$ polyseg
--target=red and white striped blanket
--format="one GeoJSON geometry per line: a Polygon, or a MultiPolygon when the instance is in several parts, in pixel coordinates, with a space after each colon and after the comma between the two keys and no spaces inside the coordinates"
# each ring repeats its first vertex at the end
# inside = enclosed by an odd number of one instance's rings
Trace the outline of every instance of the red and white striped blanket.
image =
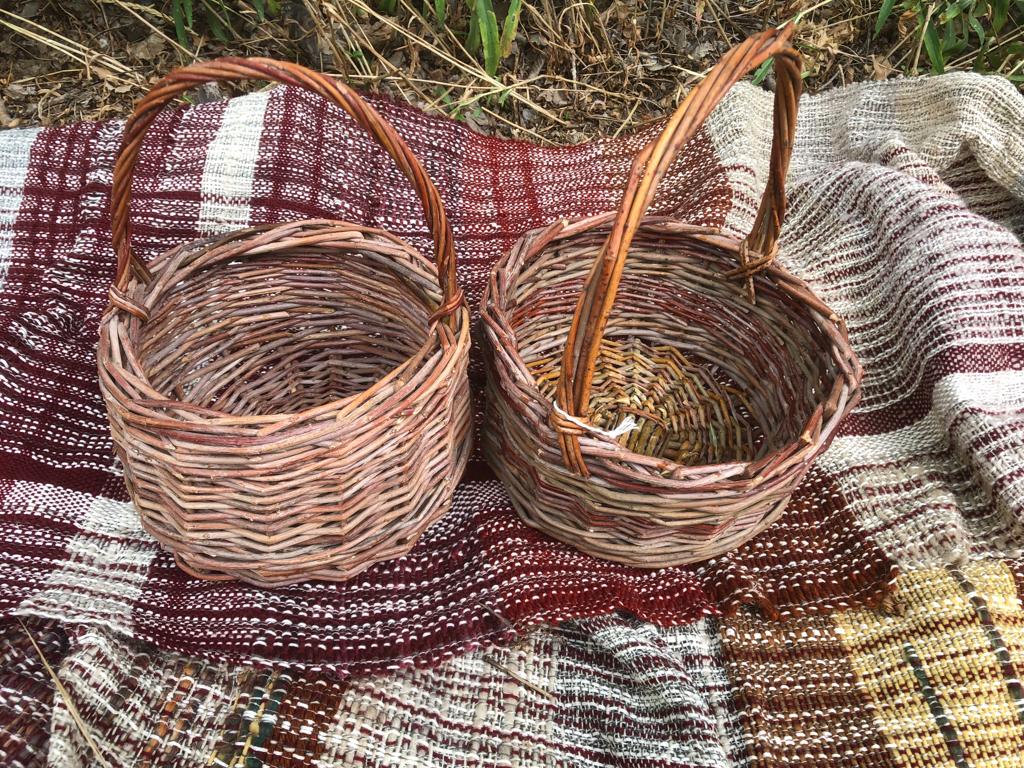
{"type": "MultiPolygon", "coordinates": [[[[455,507],[406,558],[377,566],[346,585],[311,583],[273,591],[188,579],[138,526],[113,459],[95,373],[96,326],[113,270],[107,206],[120,123],[0,132],[0,616],[33,616],[96,626],[173,651],[232,661],[275,660],[356,673],[438,660],[519,625],[602,614],[620,608],[660,624],[677,624],[747,604],[784,619],[879,603],[898,570],[981,557],[1018,558],[1024,545],[1024,252],[1018,239],[1024,223],[1024,101],[1005,80],[967,75],[848,87],[804,99],[789,184],[791,203],[779,256],[845,318],[867,372],[865,399],[808,478],[780,522],[740,550],[696,568],[643,572],[586,558],[522,525],[485,465],[476,459],[456,495],[455,507]]],[[[413,193],[390,162],[344,115],[304,93],[282,88],[230,101],[170,112],[161,118],[142,153],[135,189],[135,243],[148,256],[200,235],[271,221],[330,216],[381,226],[430,251],[413,193]]],[[[614,207],[633,153],[655,132],[557,149],[482,137],[457,124],[390,103],[378,104],[419,155],[442,191],[457,240],[461,280],[474,303],[490,266],[525,230],[562,217],[600,212],[614,207]]],[[[767,169],[771,111],[769,94],[743,85],[728,96],[662,187],[655,210],[741,234],[750,224],[767,169]]]]}

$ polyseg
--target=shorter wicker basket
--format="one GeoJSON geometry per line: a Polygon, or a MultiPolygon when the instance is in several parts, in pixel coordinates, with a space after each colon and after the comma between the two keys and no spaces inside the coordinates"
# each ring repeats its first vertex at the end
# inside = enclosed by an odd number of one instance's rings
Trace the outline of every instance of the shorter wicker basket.
{"type": "Polygon", "coordinates": [[[310,579],[342,580],[409,550],[423,531],[447,511],[470,450],[469,313],[456,282],[453,240],[439,194],[411,150],[377,112],[343,84],[298,66],[264,59],[223,59],[174,71],[140,101],[127,124],[112,188],[112,229],[118,269],[100,329],[98,368],[115,448],[124,465],[126,484],[144,525],[191,575],[209,579],[238,579],[265,587],[310,579]],[[425,211],[438,259],[437,268],[410,245],[384,231],[341,221],[311,220],[260,227],[178,246],[144,265],[131,251],[129,219],[131,179],[145,132],[165,105],[197,83],[260,78],[306,88],[342,108],[390,154],[415,188],[425,211]]]}
{"type": "Polygon", "coordinates": [[[813,460],[830,443],[839,423],[859,399],[862,373],[843,324],[802,281],[772,263],[785,207],[784,183],[794,134],[800,87],[800,57],[788,42],[792,27],[759,34],[730,51],[685,100],[657,139],[636,158],[618,214],[554,224],[528,233],[494,269],[481,307],[489,344],[487,455],[526,522],[597,557],[652,569],[701,561],[735,547],[765,528],[780,514],[813,460]],[[727,90],[744,75],[773,55],[776,76],[775,123],[768,183],[751,234],[742,241],[714,230],[645,215],[660,179],[727,90]]]}

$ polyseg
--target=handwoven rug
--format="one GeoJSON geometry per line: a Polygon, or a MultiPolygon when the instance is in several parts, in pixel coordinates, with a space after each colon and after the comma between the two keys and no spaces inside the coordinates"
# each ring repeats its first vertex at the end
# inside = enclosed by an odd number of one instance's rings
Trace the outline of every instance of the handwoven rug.
{"type": "MultiPolygon", "coordinates": [[[[582,557],[519,524],[500,487],[477,460],[457,492],[455,507],[406,558],[376,567],[344,586],[315,583],[273,591],[188,579],[137,525],[114,463],[93,372],[96,325],[113,267],[106,205],[121,125],[108,123],[0,133],[0,547],[0,612],[106,627],[164,649],[221,660],[274,660],[353,673],[435,660],[527,624],[598,615],[619,608],[660,624],[685,624],[722,606],[728,613],[750,604],[772,618],[796,618],[882,603],[898,568],[957,562],[968,556],[1017,556],[1021,549],[1022,357],[1024,257],[1018,238],[1024,195],[1024,101],[1003,79],[964,75],[849,87],[803,100],[789,187],[792,202],[779,257],[845,316],[867,372],[864,402],[811,474],[778,524],[736,552],[695,568],[646,573],[582,557]]],[[[135,192],[135,235],[141,253],[148,255],[202,234],[263,222],[330,215],[382,226],[426,249],[425,229],[410,190],[387,159],[342,115],[300,91],[279,90],[168,113],[142,154],[135,192]]],[[[613,208],[633,152],[656,132],[556,149],[481,137],[458,124],[384,102],[380,107],[422,158],[441,189],[456,233],[462,280],[474,302],[490,265],[524,230],[558,218],[613,208]]],[[[655,210],[741,234],[751,222],[767,167],[771,96],[750,85],[731,92],[661,188],[655,210]]]]}
{"type": "Polygon", "coordinates": [[[685,766],[689,768],[963,768],[967,766],[1019,766],[1024,752],[1024,698],[1018,673],[1024,661],[1024,613],[1010,568],[1000,561],[977,561],[953,569],[922,568],[898,577],[903,610],[897,616],[866,609],[778,621],[743,614],[664,629],[624,616],[604,616],[536,630],[510,645],[476,650],[429,669],[405,669],[386,676],[345,678],[286,667],[271,670],[210,662],[166,652],[98,627],[80,627],[64,654],[51,626],[31,627],[65,688],[59,696],[39,682],[40,663],[22,637],[3,658],[36,687],[0,685],[0,726],[21,721],[23,737],[0,742],[4,766],[77,768],[97,765],[96,752],[111,766],[254,766],[286,768],[339,765],[387,766],[685,766]]]}

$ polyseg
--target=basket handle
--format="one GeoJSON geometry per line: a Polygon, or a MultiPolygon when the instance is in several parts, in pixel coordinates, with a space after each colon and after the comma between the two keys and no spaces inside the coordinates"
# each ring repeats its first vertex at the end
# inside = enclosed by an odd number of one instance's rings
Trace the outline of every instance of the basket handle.
{"type": "Polygon", "coordinates": [[[412,184],[421,202],[434,243],[443,302],[430,321],[442,318],[454,323],[453,315],[463,303],[463,295],[457,283],[454,241],[439,193],[414,153],[389,123],[351,88],[339,81],[296,64],[264,58],[224,57],[211,62],[199,63],[173,70],[161,80],[137,104],[125,127],[120,152],[115,165],[111,197],[112,239],[117,259],[117,271],[111,290],[111,303],[144,319],[148,313],[125,295],[130,271],[145,282],[152,278],[146,266],[132,251],[129,214],[132,177],[145,133],[164,106],[186,91],[205,82],[257,79],[273,81],[309,90],[341,108],[372,136],[388,153],[412,184]]]}
{"type": "Polygon", "coordinates": [[[580,417],[586,417],[595,365],[608,317],[614,303],[630,244],[655,196],[656,188],[675,159],[729,89],[744,76],[772,56],[777,80],[774,101],[774,128],[767,184],[750,234],[740,243],[741,266],[728,274],[748,277],[748,293],[752,294],[752,275],[769,265],[774,256],[786,203],[784,186],[795,133],[798,102],[801,89],[801,62],[799,54],[789,43],[795,28],[791,23],[782,28],[769,30],[750,38],[727,52],[702,82],[692,89],[667,123],[661,135],[645,147],[634,160],[621,204],[609,235],[598,254],[575,309],[564,352],[551,423],[558,433],[565,466],[583,477],[589,475],[579,447],[580,417]]]}

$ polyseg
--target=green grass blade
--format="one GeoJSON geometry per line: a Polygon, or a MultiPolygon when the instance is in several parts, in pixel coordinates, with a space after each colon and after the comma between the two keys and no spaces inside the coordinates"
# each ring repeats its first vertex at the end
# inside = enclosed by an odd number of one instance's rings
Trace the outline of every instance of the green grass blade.
{"type": "Polygon", "coordinates": [[[225,0],[201,0],[204,11],[205,21],[214,37],[224,44],[239,37],[231,24],[230,17],[231,9],[225,4],[225,0]]]}
{"type": "Polygon", "coordinates": [[[507,14],[503,23],[500,41],[500,54],[502,58],[509,56],[517,33],[522,9],[522,0],[511,0],[507,14]]]}
{"type": "Polygon", "coordinates": [[[762,63],[754,73],[752,81],[755,85],[761,84],[765,79],[772,68],[774,63],[774,58],[770,58],[762,63]]]}
{"type": "Polygon", "coordinates": [[[229,35],[225,26],[217,16],[211,13],[207,17],[207,23],[215,39],[222,43],[229,43],[229,35]]]}
{"type": "Polygon", "coordinates": [[[1006,23],[1009,13],[1009,8],[1010,0],[992,0],[990,4],[992,12],[991,15],[991,22],[993,31],[998,34],[1006,23]]]}
{"type": "Polygon", "coordinates": [[[942,43],[942,49],[944,53],[952,51],[956,43],[955,26],[953,23],[949,23],[944,26],[944,31],[942,43]]]}
{"type": "Polygon", "coordinates": [[[175,35],[179,44],[184,47],[187,47],[188,41],[186,34],[185,10],[183,6],[183,2],[187,2],[190,0],[172,0],[170,11],[173,19],[175,30],[175,35]]]}
{"type": "Polygon", "coordinates": [[[975,57],[972,68],[974,72],[985,73],[990,67],[989,63],[991,42],[991,38],[986,38],[975,57]]]}
{"type": "Polygon", "coordinates": [[[480,47],[480,27],[477,3],[474,1],[469,21],[469,28],[465,42],[465,47],[470,54],[476,54],[480,47]]]}
{"type": "Polygon", "coordinates": [[[968,24],[977,36],[979,41],[979,45],[984,48],[986,37],[985,31],[978,20],[972,15],[967,15],[968,24]]]}
{"type": "Polygon", "coordinates": [[[477,16],[483,53],[485,70],[490,77],[496,75],[498,63],[500,59],[500,45],[497,21],[492,5],[491,0],[476,0],[477,16]]]}
{"type": "Polygon", "coordinates": [[[877,17],[875,27],[875,35],[878,35],[891,14],[896,0],[883,0],[882,4],[877,17]]]}
{"type": "Polygon", "coordinates": [[[938,34],[933,24],[929,23],[924,33],[924,45],[929,58],[934,72],[940,74],[944,73],[944,65],[945,63],[942,48],[938,34]]]}

